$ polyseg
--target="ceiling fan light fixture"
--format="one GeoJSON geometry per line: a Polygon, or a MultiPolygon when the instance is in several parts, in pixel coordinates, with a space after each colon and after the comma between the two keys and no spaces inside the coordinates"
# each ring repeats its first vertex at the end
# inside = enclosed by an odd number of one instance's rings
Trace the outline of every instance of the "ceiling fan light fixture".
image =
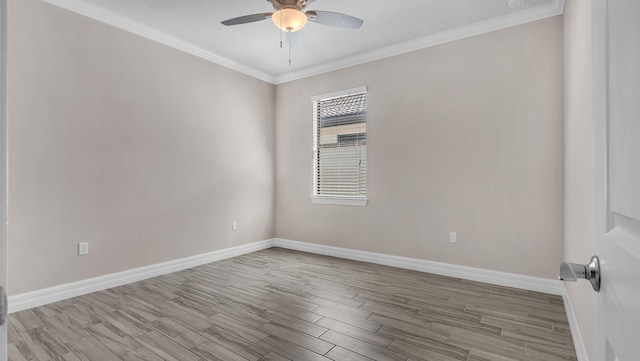
{"type": "Polygon", "coordinates": [[[306,24],[308,20],[306,14],[296,9],[288,8],[284,8],[274,12],[271,18],[274,24],[279,28],[284,31],[289,32],[295,32],[303,28],[306,24]]]}

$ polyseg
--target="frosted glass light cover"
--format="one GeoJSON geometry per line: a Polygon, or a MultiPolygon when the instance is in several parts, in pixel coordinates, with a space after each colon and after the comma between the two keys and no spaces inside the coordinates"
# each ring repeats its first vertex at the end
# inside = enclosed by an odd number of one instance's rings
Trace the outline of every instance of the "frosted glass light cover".
{"type": "Polygon", "coordinates": [[[273,13],[272,20],[277,27],[284,31],[291,32],[295,32],[303,28],[306,24],[308,20],[306,14],[305,14],[298,10],[289,8],[284,8],[286,9],[281,9],[273,13]]]}

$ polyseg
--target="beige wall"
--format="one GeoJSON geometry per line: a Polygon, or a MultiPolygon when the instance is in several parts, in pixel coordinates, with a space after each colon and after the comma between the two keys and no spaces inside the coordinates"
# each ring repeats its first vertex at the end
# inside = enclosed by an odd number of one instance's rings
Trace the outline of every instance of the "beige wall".
{"type": "Polygon", "coordinates": [[[563,65],[562,17],[556,17],[280,85],[276,90],[276,235],[282,238],[542,277],[555,278],[563,250],[563,65]],[[364,85],[368,86],[367,164],[369,205],[363,208],[312,204],[310,199],[312,168],[312,96],[364,85]],[[458,244],[449,244],[449,231],[458,232],[458,244]]]}
{"type": "MultiPolygon", "coordinates": [[[[565,105],[565,223],[564,252],[566,260],[577,263],[586,263],[593,254],[593,226],[592,181],[593,163],[592,150],[593,146],[592,109],[591,24],[591,2],[582,0],[567,0],[564,13],[565,105]]],[[[588,282],[566,283],[570,300],[580,328],[584,343],[590,352],[591,336],[592,289],[588,282]]]]}
{"type": "Polygon", "coordinates": [[[35,0],[10,0],[9,39],[10,165],[9,294],[15,294],[274,237],[278,237],[549,278],[554,278],[563,252],[563,68],[562,17],[556,17],[285,84],[276,87],[150,41],[35,0]],[[312,147],[311,95],[368,85],[368,207],[314,205],[310,202],[312,147]],[[78,241],[90,242],[90,255],[76,256],[78,241]],[[449,231],[458,232],[458,244],[448,243],[449,231]],[[240,230],[231,233],[230,221],[239,220],[240,230]]]}
{"type": "Polygon", "coordinates": [[[9,0],[9,167],[10,177],[8,250],[9,294],[19,293],[266,239],[273,237],[274,139],[274,86],[131,34],[35,0],[9,0]],[[77,242],[90,242],[90,255],[77,257],[77,242]],[[232,220],[239,221],[239,231],[231,232],[232,220]]]}

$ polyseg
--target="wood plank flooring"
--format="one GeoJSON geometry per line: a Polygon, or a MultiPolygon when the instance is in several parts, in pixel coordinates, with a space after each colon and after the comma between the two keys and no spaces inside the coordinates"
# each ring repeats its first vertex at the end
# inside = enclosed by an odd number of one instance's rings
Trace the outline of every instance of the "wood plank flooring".
{"type": "Polygon", "coordinates": [[[442,361],[577,360],[561,297],[364,263],[275,248],[261,251],[11,314],[8,323],[9,361],[80,360],[169,360],[186,361],[219,360],[368,361],[372,360],[407,361],[429,360],[442,361]]]}

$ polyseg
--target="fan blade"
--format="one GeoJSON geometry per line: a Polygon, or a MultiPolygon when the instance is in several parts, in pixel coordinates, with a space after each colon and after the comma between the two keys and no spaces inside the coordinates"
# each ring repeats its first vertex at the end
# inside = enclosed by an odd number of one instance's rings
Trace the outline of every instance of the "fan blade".
{"type": "Polygon", "coordinates": [[[248,23],[265,20],[271,17],[272,13],[263,13],[259,14],[255,14],[242,16],[226,20],[220,23],[227,26],[238,25],[248,23]]]}
{"type": "Polygon", "coordinates": [[[345,14],[327,11],[321,11],[317,10],[315,11],[310,11],[306,12],[309,20],[321,24],[335,27],[346,28],[358,28],[362,26],[364,20],[345,14]]]}

